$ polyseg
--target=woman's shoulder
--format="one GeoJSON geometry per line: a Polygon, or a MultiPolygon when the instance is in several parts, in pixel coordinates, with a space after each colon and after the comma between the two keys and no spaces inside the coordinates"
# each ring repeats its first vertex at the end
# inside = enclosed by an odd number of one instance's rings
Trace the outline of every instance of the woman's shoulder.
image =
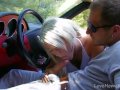
{"type": "Polygon", "coordinates": [[[81,40],[85,49],[89,56],[90,57],[92,58],[96,56],[104,50],[104,46],[98,46],[93,43],[92,38],[88,35],[87,34],[81,38],[81,40]]]}

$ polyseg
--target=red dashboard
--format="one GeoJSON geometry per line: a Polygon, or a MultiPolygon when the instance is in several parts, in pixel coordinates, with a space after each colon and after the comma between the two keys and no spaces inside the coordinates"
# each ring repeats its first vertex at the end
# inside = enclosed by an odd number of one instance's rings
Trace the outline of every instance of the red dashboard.
{"type": "MultiPolygon", "coordinates": [[[[23,60],[26,58],[21,57],[17,48],[16,41],[14,41],[14,39],[15,38],[16,38],[17,29],[15,28],[17,28],[17,24],[18,14],[14,13],[6,13],[2,12],[4,13],[0,13],[0,76],[1,76],[12,68],[17,68],[26,69],[33,70],[35,69],[31,67],[26,60],[23,60]],[[13,41],[15,42],[11,42],[11,40],[13,41]],[[15,37],[14,38],[11,38],[11,37],[15,37]]],[[[28,28],[28,26],[25,20],[23,20],[22,23],[22,27],[25,32],[28,28]]],[[[26,38],[25,41],[24,40],[26,46],[29,47],[28,43],[27,45],[28,40],[26,38]]]]}

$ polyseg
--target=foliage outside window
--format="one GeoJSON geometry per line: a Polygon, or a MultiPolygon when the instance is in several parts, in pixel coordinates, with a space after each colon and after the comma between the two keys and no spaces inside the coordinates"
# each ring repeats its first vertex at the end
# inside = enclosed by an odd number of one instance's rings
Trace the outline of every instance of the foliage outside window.
{"type": "MultiPolygon", "coordinates": [[[[66,11],[79,3],[81,3],[81,0],[0,0],[0,12],[14,12],[19,13],[24,10],[28,8],[32,9],[38,12],[43,18],[44,19],[50,16],[58,16],[58,12],[61,6],[63,11],[62,13],[66,11]],[[62,5],[67,6],[67,5],[70,7],[62,7],[62,5]]],[[[85,11],[82,13],[78,15],[74,18],[72,19],[74,20],[82,27],[86,28],[86,18],[88,14],[88,10],[86,11],[85,11]]],[[[29,15],[30,16],[26,16],[24,17],[28,20],[26,21],[32,22],[34,21],[33,17],[29,15]]]]}
{"type": "Polygon", "coordinates": [[[87,21],[89,13],[89,9],[88,9],[84,11],[78,15],[73,18],[74,21],[81,27],[85,29],[87,29],[87,21]]]}

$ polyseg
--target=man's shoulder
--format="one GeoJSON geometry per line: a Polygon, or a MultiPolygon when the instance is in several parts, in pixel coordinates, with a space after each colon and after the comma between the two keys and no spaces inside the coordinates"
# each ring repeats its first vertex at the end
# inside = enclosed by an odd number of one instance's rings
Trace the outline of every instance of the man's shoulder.
{"type": "Polygon", "coordinates": [[[109,48],[112,52],[114,54],[116,54],[120,52],[120,41],[117,42],[109,48]]]}

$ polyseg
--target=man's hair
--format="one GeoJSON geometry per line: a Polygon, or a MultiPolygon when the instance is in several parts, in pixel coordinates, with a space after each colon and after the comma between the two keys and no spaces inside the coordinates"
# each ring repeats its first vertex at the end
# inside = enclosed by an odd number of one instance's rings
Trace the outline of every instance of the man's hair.
{"type": "Polygon", "coordinates": [[[93,0],[93,1],[90,6],[91,11],[92,10],[97,9],[101,9],[101,15],[102,23],[106,24],[106,23],[111,25],[120,24],[120,0],[93,0]]]}
{"type": "Polygon", "coordinates": [[[44,43],[46,43],[56,47],[57,48],[61,48],[65,50],[68,50],[68,47],[72,52],[73,46],[73,42],[72,42],[74,38],[79,37],[81,36],[80,32],[81,28],[72,21],[68,19],[59,18],[55,17],[51,17],[47,19],[46,19],[41,28],[40,39],[41,43],[44,45],[44,43]]]}

